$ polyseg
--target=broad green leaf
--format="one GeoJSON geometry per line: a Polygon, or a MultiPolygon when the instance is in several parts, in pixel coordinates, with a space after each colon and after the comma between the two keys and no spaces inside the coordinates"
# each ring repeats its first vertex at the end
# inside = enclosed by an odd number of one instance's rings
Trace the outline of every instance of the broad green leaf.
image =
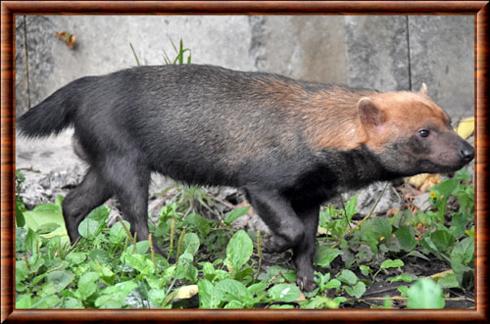
{"type": "Polygon", "coordinates": [[[354,285],[355,284],[358,282],[358,278],[351,270],[345,269],[341,271],[341,272],[337,277],[337,279],[341,281],[350,285],[354,285]]]}
{"type": "Polygon", "coordinates": [[[431,239],[437,248],[438,251],[443,252],[447,251],[450,247],[452,247],[454,242],[454,238],[451,234],[447,229],[443,229],[445,230],[437,230],[431,234],[431,239]]]}
{"type": "Polygon", "coordinates": [[[30,272],[26,261],[24,260],[17,260],[16,263],[16,272],[15,276],[16,278],[16,282],[18,283],[27,278],[28,278],[30,272]]]}
{"type": "Polygon", "coordinates": [[[368,243],[371,249],[375,252],[377,252],[377,246],[378,242],[385,240],[391,236],[392,230],[392,226],[388,218],[384,217],[378,217],[376,218],[367,220],[360,228],[360,235],[361,239],[368,243]]]}
{"type": "Polygon", "coordinates": [[[345,205],[345,210],[347,218],[349,221],[349,222],[351,221],[353,216],[356,214],[357,210],[357,196],[352,196],[349,200],[345,205]]]}
{"type": "Polygon", "coordinates": [[[296,301],[299,299],[301,292],[297,286],[292,284],[277,284],[268,290],[268,294],[271,300],[275,302],[291,302],[296,301]]]}
{"type": "Polygon", "coordinates": [[[162,306],[166,296],[166,294],[165,290],[161,289],[151,289],[148,293],[148,298],[150,302],[153,306],[158,307],[162,306]]]}
{"type": "Polygon", "coordinates": [[[154,273],[155,271],[154,265],[147,255],[137,254],[126,254],[124,258],[125,259],[125,263],[142,274],[145,275],[150,275],[154,273]]]}
{"type": "Polygon", "coordinates": [[[365,265],[360,265],[359,268],[361,272],[364,276],[368,277],[371,272],[372,274],[372,271],[370,267],[365,265]]]}
{"type": "Polygon", "coordinates": [[[472,263],[474,256],[474,238],[468,237],[455,244],[450,256],[451,263],[451,267],[460,285],[463,283],[463,277],[466,272],[472,271],[472,263]]]}
{"type": "Polygon", "coordinates": [[[101,224],[95,220],[94,220],[90,218],[85,218],[80,224],[78,228],[79,234],[83,237],[89,239],[94,239],[98,233],[99,229],[101,228],[101,224]]]}
{"type": "Polygon", "coordinates": [[[116,244],[124,241],[125,238],[128,238],[128,234],[126,230],[129,230],[130,226],[131,225],[127,222],[125,221],[121,222],[119,221],[112,225],[112,226],[109,231],[109,239],[111,243],[116,244]],[[126,226],[125,230],[124,226],[126,226]]]}
{"type": "Polygon", "coordinates": [[[19,309],[24,308],[32,308],[32,299],[30,294],[21,294],[23,295],[18,295],[16,298],[16,303],[15,307],[19,309]]]}
{"type": "Polygon", "coordinates": [[[351,296],[356,298],[360,298],[365,292],[366,291],[366,287],[364,283],[362,281],[358,281],[354,286],[347,286],[344,288],[347,293],[351,296]]]}
{"type": "Polygon", "coordinates": [[[438,279],[437,282],[441,287],[446,289],[453,288],[459,288],[460,286],[456,274],[453,272],[451,272],[446,275],[438,279]]]}
{"type": "Polygon", "coordinates": [[[223,293],[218,289],[209,281],[204,279],[198,281],[199,304],[200,308],[207,309],[213,309],[218,308],[221,302],[223,295],[223,293]]]}
{"type": "Polygon", "coordinates": [[[267,282],[263,281],[260,281],[260,282],[250,285],[252,286],[247,287],[248,292],[252,295],[260,295],[264,293],[268,285],[267,282]]]}
{"type": "Polygon", "coordinates": [[[229,302],[235,300],[242,302],[246,304],[252,300],[252,296],[247,289],[241,282],[231,279],[224,279],[216,284],[216,289],[220,291],[222,296],[222,299],[229,302]]]}
{"type": "Polygon", "coordinates": [[[203,237],[207,236],[211,227],[213,223],[209,220],[195,213],[191,213],[184,219],[184,223],[192,227],[198,231],[201,237],[203,237]]]}
{"type": "Polygon", "coordinates": [[[198,272],[194,265],[193,264],[193,257],[190,253],[186,252],[184,252],[179,258],[177,264],[177,266],[175,272],[175,277],[179,279],[186,279],[194,283],[197,279],[198,272]]]}
{"type": "Polygon", "coordinates": [[[106,294],[108,295],[118,293],[122,293],[127,295],[135,289],[138,285],[135,281],[131,280],[121,282],[114,285],[108,287],[103,290],[102,290],[101,294],[106,294]]]}
{"type": "Polygon", "coordinates": [[[339,307],[339,305],[338,301],[336,301],[330,298],[323,296],[316,296],[314,297],[309,299],[304,302],[301,303],[301,308],[308,309],[321,309],[326,308],[331,309],[335,309],[339,307]]]}
{"type": "Polygon", "coordinates": [[[108,217],[110,213],[110,209],[107,206],[103,205],[92,210],[87,216],[87,218],[90,218],[102,224],[106,224],[107,220],[108,217]]]}
{"type": "Polygon", "coordinates": [[[225,264],[229,272],[237,273],[241,268],[250,258],[252,254],[253,250],[253,243],[248,234],[244,230],[240,230],[235,233],[229,242],[226,249],[226,255],[225,264]]]}
{"type": "Polygon", "coordinates": [[[456,243],[451,253],[451,263],[460,263],[466,265],[470,264],[472,262],[474,254],[474,238],[468,237],[457,243],[456,243]]]}
{"type": "Polygon", "coordinates": [[[22,227],[24,226],[26,222],[25,223],[24,211],[26,210],[24,205],[22,201],[19,197],[16,197],[16,213],[15,211],[16,219],[16,223],[17,227],[22,227]]]}
{"type": "Polygon", "coordinates": [[[317,251],[316,253],[315,260],[315,264],[319,265],[321,267],[326,268],[330,267],[331,262],[340,255],[342,254],[342,251],[338,249],[329,247],[327,246],[320,246],[317,251]]]}
{"type": "Polygon", "coordinates": [[[43,227],[43,225],[51,223],[52,224],[57,224],[58,226],[55,230],[49,233],[45,233],[42,237],[49,238],[59,236],[64,237],[67,242],[68,238],[64,222],[62,211],[60,206],[56,204],[43,204],[37,206],[33,209],[29,211],[24,211],[23,214],[25,221],[25,226],[33,230],[33,231],[37,231],[43,227]]]}
{"type": "Polygon", "coordinates": [[[245,305],[240,301],[236,300],[232,300],[224,306],[224,309],[240,309],[245,308],[245,305]]]}
{"type": "Polygon", "coordinates": [[[121,293],[114,293],[116,294],[106,295],[102,295],[98,297],[95,301],[95,306],[102,309],[113,309],[111,308],[117,309],[122,308],[127,297],[127,296],[121,293]]]}
{"type": "Polygon", "coordinates": [[[125,303],[127,297],[138,285],[131,280],[119,283],[113,286],[110,286],[101,291],[101,296],[95,300],[95,306],[99,308],[121,308],[125,303]]]}
{"type": "Polygon", "coordinates": [[[337,279],[333,278],[335,279],[332,279],[325,285],[325,289],[337,289],[341,287],[341,282],[337,279]]]}
{"type": "Polygon", "coordinates": [[[453,179],[448,179],[438,184],[433,187],[433,190],[446,197],[446,198],[454,192],[458,185],[458,181],[456,179],[452,178],[453,179]]]}
{"type": "Polygon", "coordinates": [[[403,273],[404,274],[402,274],[388,278],[388,281],[391,282],[404,282],[408,283],[412,282],[416,279],[415,275],[403,273]]]}
{"type": "Polygon", "coordinates": [[[75,277],[73,273],[67,270],[58,270],[60,271],[55,271],[51,272],[46,276],[47,280],[48,283],[52,284],[55,290],[55,292],[59,292],[63,290],[65,288],[73,281],[75,277]]]}
{"type": "Polygon", "coordinates": [[[81,301],[75,298],[71,297],[65,297],[63,301],[63,308],[70,309],[83,309],[84,307],[81,301]]]}
{"type": "Polygon", "coordinates": [[[444,308],[445,302],[443,295],[443,291],[440,286],[430,279],[425,278],[417,281],[408,289],[407,294],[408,299],[407,302],[407,308],[414,309],[433,309],[444,308]]]}
{"type": "Polygon", "coordinates": [[[97,289],[97,280],[99,279],[99,275],[95,272],[88,272],[83,274],[80,278],[78,282],[78,291],[82,300],[84,300],[91,296],[97,289]]]}
{"type": "Polygon", "coordinates": [[[380,267],[381,269],[400,268],[404,266],[404,262],[402,260],[398,259],[392,260],[393,259],[388,259],[384,261],[383,261],[380,267]]]}
{"type": "Polygon", "coordinates": [[[416,247],[417,243],[417,242],[414,235],[411,230],[408,226],[401,226],[395,233],[395,235],[399,241],[401,249],[402,249],[407,252],[411,251],[416,247]]]}
{"type": "Polygon", "coordinates": [[[184,237],[184,243],[185,251],[191,255],[195,255],[198,250],[200,245],[200,241],[198,236],[194,233],[186,233],[184,237]]]}
{"type": "Polygon", "coordinates": [[[65,258],[65,260],[69,262],[72,265],[77,265],[85,261],[87,257],[87,254],[84,252],[70,252],[65,258]]]}
{"type": "Polygon", "coordinates": [[[139,241],[135,243],[137,244],[132,244],[127,247],[124,253],[125,254],[148,254],[149,250],[149,241],[145,240],[143,241],[139,241]]]}
{"type": "Polygon", "coordinates": [[[231,224],[237,219],[242,216],[246,215],[249,209],[249,207],[244,207],[240,208],[236,208],[227,214],[224,220],[225,223],[229,225],[231,224]]]}
{"type": "MultiPolygon", "coordinates": [[[[283,282],[285,277],[289,280],[293,278],[290,277],[296,273],[283,267],[275,265],[273,265],[268,267],[266,271],[259,274],[258,279],[260,280],[267,281],[271,283],[278,283],[283,282]]],[[[292,280],[291,281],[291,282],[295,280],[296,279],[292,280]]]]}
{"type": "Polygon", "coordinates": [[[33,303],[31,308],[48,309],[53,308],[57,308],[59,305],[61,301],[59,297],[55,295],[50,295],[42,297],[40,299],[33,303]]]}
{"type": "Polygon", "coordinates": [[[90,239],[94,239],[102,228],[106,225],[107,219],[110,212],[109,208],[105,206],[100,206],[91,211],[88,215],[79,225],[78,230],[80,235],[85,238],[90,239]]]}

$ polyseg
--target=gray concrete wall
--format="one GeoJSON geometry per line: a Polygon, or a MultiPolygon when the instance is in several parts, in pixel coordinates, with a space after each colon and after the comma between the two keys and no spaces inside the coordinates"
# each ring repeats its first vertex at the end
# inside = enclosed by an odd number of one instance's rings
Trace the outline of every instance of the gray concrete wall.
{"type": "Polygon", "coordinates": [[[185,45],[192,50],[192,62],[213,64],[241,70],[256,70],[274,72],[297,78],[323,82],[343,83],[353,86],[388,90],[417,89],[423,81],[429,85],[429,94],[455,117],[472,114],[474,105],[473,84],[474,56],[473,50],[474,34],[473,16],[191,16],[27,16],[25,29],[23,16],[16,19],[17,30],[16,37],[16,88],[17,110],[20,114],[28,108],[28,96],[32,106],[66,83],[82,76],[102,74],[135,65],[135,61],[129,46],[131,41],[142,64],[162,64],[164,49],[172,57],[173,51],[170,41],[184,40],[185,45]],[[77,47],[71,50],[54,35],[58,31],[67,31],[77,36],[77,47]],[[30,96],[27,90],[26,65],[28,64],[30,96]]]}

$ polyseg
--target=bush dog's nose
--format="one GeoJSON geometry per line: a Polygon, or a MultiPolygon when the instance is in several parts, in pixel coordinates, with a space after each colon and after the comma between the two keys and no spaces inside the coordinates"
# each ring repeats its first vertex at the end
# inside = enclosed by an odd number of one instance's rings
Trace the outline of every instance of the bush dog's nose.
{"type": "Polygon", "coordinates": [[[467,163],[474,159],[474,148],[470,145],[467,143],[466,142],[460,152],[462,158],[465,163],[467,163]]]}

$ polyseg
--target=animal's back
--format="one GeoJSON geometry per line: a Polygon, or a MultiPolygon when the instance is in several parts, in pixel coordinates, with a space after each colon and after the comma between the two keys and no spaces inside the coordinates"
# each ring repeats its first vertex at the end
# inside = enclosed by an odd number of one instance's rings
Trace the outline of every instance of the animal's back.
{"type": "MultiPolygon", "coordinates": [[[[95,143],[113,146],[108,149],[117,149],[129,144],[143,151],[146,161],[151,168],[180,180],[205,184],[223,184],[239,186],[256,178],[267,178],[267,173],[296,169],[286,167],[292,163],[297,164],[312,156],[306,143],[304,119],[298,106],[307,102],[298,100],[325,86],[298,82],[284,77],[262,73],[238,72],[217,67],[196,65],[174,66],[141,66],[100,77],[94,85],[92,93],[79,111],[75,125],[77,136],[89,138],[84,144],[89,147],[95,143]]],[[[101,151],[107,152],[108,147],[101,147],[101,151]]]]}

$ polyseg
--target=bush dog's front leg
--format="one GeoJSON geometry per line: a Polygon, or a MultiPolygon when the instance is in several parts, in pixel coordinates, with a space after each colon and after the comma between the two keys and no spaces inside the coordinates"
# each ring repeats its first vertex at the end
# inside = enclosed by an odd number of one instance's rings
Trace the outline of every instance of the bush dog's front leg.
{"type": "Polygon", "coordinates": [[[294,247],[302,241],[305,229],[303,223],[298,217],[288,200],[279,193],[272,189],[252,188],[248,187],[246,190],[247,197],[258,215],[267,225],[274,235],[270,244],[265,251],[270,252],[281,252],[294,247]]]}
{"type": "Polygon", "coordinates": [[[312,232],[316,233],[316,228],[318,216],[318,208],[302,212],[305,218],[304,220],[299,217],[291,205],[290,201],[276,191],[270,189],[254,188],[247,187],[245,191],[248,199],[257,213],[267,225],[274,235],[269,245],[266,250],[268,252],[282,252],[292,247],[295,255],[295,261],[298,273],[298,281],[302,287],[307,288],[311,287],[313,279],[312,256],[314,252],[314,235],[312,232]]]}
{"type": "Polygon", "coordinates": [[[293,248],[293,256],[297,271],[297,284],[302,290],[309,291],[315,289],[314,278],[313,260],[315,252],[316,235],[318,226],[320,206],[315,206],[313,207],[309,207],[295,208],[298,216],[303,222],[305,229],[305,233],[302,241],[297,246],[293,248]]]}

